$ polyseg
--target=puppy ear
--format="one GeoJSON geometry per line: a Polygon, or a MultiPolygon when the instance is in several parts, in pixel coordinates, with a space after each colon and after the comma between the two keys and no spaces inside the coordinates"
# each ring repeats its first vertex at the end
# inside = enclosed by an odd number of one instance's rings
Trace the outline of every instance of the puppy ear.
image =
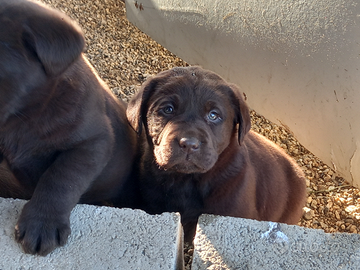
{"type": "Polygon", "coordinates": [[[83,50],[85,43],[84,37],[80,27],[64,14],[54,10],[41,6],[34,7],[29,7],[28,14],[28,18],[23,26],[24,30],[22,38],[26,49],[35,55],[43,65],[46,74],[51,75],[57,75],[64,71],[73,61],[79,57],[83,50]]]}
{"type": "Polygon", "coordinates": [[[155,76],[154,78],[150,78],[145,81],[142,85],[138,92],[133,96],[128,105],[126,112],[127,117],[128,121],[134,130],[140,135],[142,131],[142,126],[145,122],[147,109],[147,103],[150,98],[152,93],[156,87],[159,81],[155,76]]]}
{"type": "Polygon", "coordinates": [[[238,130],[238,139],[240,146],[243,141],[246,134],[250,131],[251,125],[251,121],[250,112],[248,107],[243,97],[243,95],[236,85],[231,85],[230,86],[233,91],[235,95],[235,102],[234,102],[237,109],[236,112],[237,110],[236,120],[239,125],[238,130]]]}

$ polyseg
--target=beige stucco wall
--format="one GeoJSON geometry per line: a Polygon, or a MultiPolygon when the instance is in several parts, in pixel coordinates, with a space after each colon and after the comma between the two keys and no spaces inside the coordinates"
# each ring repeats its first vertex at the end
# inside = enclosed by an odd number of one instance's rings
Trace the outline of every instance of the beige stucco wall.
{"type": "Polygon", "coordinates": [[[235,83],[246,93],[249,105],[258,112],[275,122],[286,125],[303,145],[355,185],[360,186],[360,0],[238,0],[139,0],[137,8],[134,1],[126,0],[128,19],[142,30],[168,49],[189,63],[201,65],[218,73],[226,79],[235,83]]]}

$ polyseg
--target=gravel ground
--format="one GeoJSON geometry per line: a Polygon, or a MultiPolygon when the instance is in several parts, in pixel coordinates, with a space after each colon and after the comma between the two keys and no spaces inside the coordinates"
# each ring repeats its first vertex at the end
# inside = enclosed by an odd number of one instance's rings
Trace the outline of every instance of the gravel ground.
{"type": "MultiPolygon", "coordinates": [[[[147,36],[126,20],[125,5],[121,0],[95,0],[91,1],[79,0],[42,0],[46,3],[64,12],[77,21],[83,29],[87,42],[86,55],[98,72],[100,76],[109,86],[115,94],[126,100],[130,98],[138,86],[145,80],[147,76],[177,66],[186,66],[187,64],[147,36]]],[[[304,215],[298,225],[310,228],[322,229],[326,232],[341,232],[358,233],[360,222],[360,193],[358,189],[348,185],[344,179],[337,176],[335,172],[302,146],[289,131],[282,127],[272,123],[265,118],[252,111],[252,118],[253,129],[280,145],[294,158],[303,169],[307,177],[308,197],[304,215]]]]}

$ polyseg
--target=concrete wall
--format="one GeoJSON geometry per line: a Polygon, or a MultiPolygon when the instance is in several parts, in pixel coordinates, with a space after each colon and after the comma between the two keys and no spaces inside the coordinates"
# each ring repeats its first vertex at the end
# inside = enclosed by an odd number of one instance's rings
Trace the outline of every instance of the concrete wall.
{"type": "Polygon", "coordinates": [[[212,269],[231,270],[235,269],[248,270],[291,270],[295,269],[308,270],[322,270],[326,269],[333,270],[339,269],[356,270],[360,269],[360,236],[356,234],[347,234],[343,233],[329,234],[325,233],[321,230],[303,228],[298,226],[267,222],[209,215],[200,216],[194,247],[194,255],[192,269],[201,270],[212,269]]]}
{"type": "Polygon", "coordinates": [[[247,95],[249,105],[259,113],[271,120],[288,127],[302,144],[348,180],[360,187],[360,3],[356,0],[297,0],[293,1],[283,0],[234,1],[230,0],[138,0],[136,6],[134,1],[126,0],[127,16],[130,21],[169,50],[191,64],[197,64],[218,73],[228,80],[237,84],[247,95]]]}
{"type": "MultiPolygon", "coordinates": [[[[57,270],[62,269],[81,270],[85,269],[94,270],[114,269],[149,270],[182,270],[184,265],[183,258],[182,228],[179,215],[174,213],[165,213],[161,215],[149,215],[140,210],[122,209],[84,205],[77,205],[70,215],[71,226],[72,232],[66,245],[56,249],[45,257],[24,254],[20,245],[14,240],[14,228],[25,201],[0,198],[0,270],[57,270]]],[[[286,270],[295,269],[309,270],[320,269],[351,269],[356,270],[360,269],[360,235],[340,233],[334,234],[328,234],[320,230],[311,229],[269,222],[262,222],[239,218],[204,215],[199,219],[195,240],[192,270],[219,269],[269,270],[278,269],[286,270]]]]}
{"type": "Polygon", "coordinates": [[[24,254],[20,245],[15,241],[14,234],[15,225],[23,207],[26,201],[0,198],[0,270],[7,270],[86,270],[122,269],[143,270],[183,270],[182,229],[179,215],[174,213],[165,213],[161,215],[151,216],[140,210],[122,209],[84,205],[77,205],[72,212],[70,220],[72,232],[66,245],[56,249],[45,257],[24,254]]]}

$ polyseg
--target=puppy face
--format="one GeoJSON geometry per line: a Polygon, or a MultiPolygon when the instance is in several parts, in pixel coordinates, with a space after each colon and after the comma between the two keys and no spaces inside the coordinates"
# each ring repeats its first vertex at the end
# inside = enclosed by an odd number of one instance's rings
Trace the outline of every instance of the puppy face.
{"type": "Polygon", "coordinates": [[[204,70],[198,67],[178,68],[161,73],[146,83],[130,103],[128,109],[128,117],[134,128],[141,131],[140,125],[137,121],[139,117],[145,126],[149,142],[153,147],[153,151],[156,162],[162,169],[186,174],[195,173],[205,173],[213,167],[219,156],[226,148],[237,133],[237,124],[240,124],[239,143],[243,138],[244,134],[250,129],[250,118],[248,109],[237,89],[227,83],[217,75],[209,71],[204,70]]]}
{"type": "Polygon", "coordinates": [[[40,99],[43,100],[46,95],[50,95],[51,93],[42,92],[38,89],[46,86],[46,84],[53,80],[67,68],[81,53],[84,46],[84,39],[80,28],[73,23],[70,19],[59,12],[48,9],[38,3],[15,0],[0,0],[0,7],[0,117],[0,128],[10,116],[21,112],[22,108],[26,105],[33,106],[39,106],[39,104],[31,104],[33,100],[39,100],[34,94],[41,95],[40,99]]]}

